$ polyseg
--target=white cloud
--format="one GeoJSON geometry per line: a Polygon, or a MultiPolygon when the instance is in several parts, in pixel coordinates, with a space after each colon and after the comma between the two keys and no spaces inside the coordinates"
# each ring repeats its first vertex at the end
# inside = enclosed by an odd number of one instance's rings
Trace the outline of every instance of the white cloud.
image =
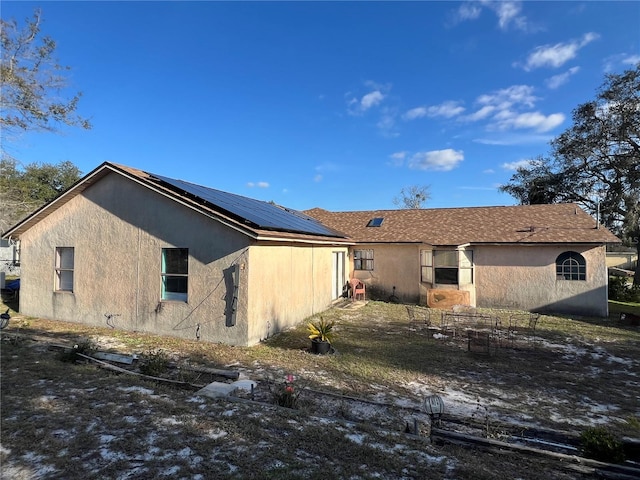
{"type": "Polygon", "coordinates": [[[532,129],[538,132],[546,132],[560,125],[565,120],[565,115],[561,113],[556,113],[546,116],[538,112],[532,112],[518,113],[508,110],[504,110],[494,117],[496,121],[492,126],[501,130],[512,129],[532,129]]]}
{"type": "Polygon", "coordinates": [[[404,151],[399,151],[401,152],[396,152],[388,156],[391,160],[390,164],[397,167],[402,166],[406,157],[407,157],[408,152],[404,151]]]}
{"type": "Polygon", "coordinates": [[[270,186],[268,182],[260,181],[258,182],[249,182],[248,181],[247,186],[251,188],[255,187],[262,188],[267,188],[270,186]]]}
{"type": "Polygon", "coordinates": [[[314,182],[321,182],[323,179],[323,175],[321,174],[316,174],[314,177],[314,182]]]}
{"type": "Polygon", "coordinates": [[[640,63],[640,55],[630,55],[622,60],[622,63],[626,65],[630,65],[634,66],[639,63],[640,63]]]}
{"type": "Polygon", "coordinates": [[[372,81],[366,81],[365,85],[370,92],[359,98],[349,91],[345,96],[347,100],[347,107],[349,115],[362,115],[367,111],[381,104],[386,97],[392,85],[382,85],[372,81]]]}
{"type": "Polygon", "coordinates": [[[496,91],[491,94],[482,95],[476,99],[480,105],[488,105],[500,110],[507,109],[515,105],[523,105],[527,107],[533,107],[538,98],[533,95],[533,87],[525,85],[516,85],[496,91]]]}
{"type": "MultiPolygon", "coordinates": [[[[481,107],[469,115],[461,116],[459,120],[471,122],[484,121],[488,122],[486,127],[488,131],[515,129],[530,129],[540,132],[546,132],[561,124],[565,119],[564,115],[560,113],[545,115],[536,111],[531,112],[521,111],[533,108],[539,99],[533,93],[533,87],[525,85],[515,85],[510,87],[479,96],[475,101],[481,107]]],[[[496,140],[475,140],[480,143],[497,142],[494,144],[503,144],[501,139],[496,140]]]]}
{"type": "Polygon", "coordinates": [[[412,120],[416,119],[421,118],[427,115],[427,108],[425,107],[416,107],[406,112],[402,117],[403,119],[408,120],[412,120]]]}
{"type": "Polygon", "coordinates": [[[409,110],[403,115],[403,119],[408,120],[412,120],[426,116],[433,117],[440,117],[451,118],[461,114],[465,109],[458,102],[452,101],[446,101],[440,104],[428,107],[419,107],[409,110]]]}
{"type": "Polygon", "coordinates": [[[629,65],[636,66],[640,61],[640,55],[634,54],[621,53],[617,54],[611,55],[605,58],[604,62],[604,71],[607,73],[614,71],[619,70],[621,66],[624,68],[629,65]]]}
{"type": "Polygon", "coordinates": [[[419,170],[449,171],[458,166],[458,164],[464,160],[463,151],[459,151],[451,149],[447,149],[443,150],[439,150],[415,153],[411,158],[409,162],[409,168],[419,170]]]}
{"type": "Polygon", "coordinates": [[[499,25],[501,29],[506,30],[512,21],[518,24],[524,22],[523,18],[518,16],[522,8],[520,2],[499,1],[497,2],[486,2],[487,5],[494,10],[499,20],[499,25]]]}
{"type": "Polygon", "coordinates": [[[390,137],[396,137],[399,135],[394,129],[396,122],[396,114],[392,110],[388,109],[383,109],[381,116],[376,125],[380,131],[383,136],[390,137]]]}
{"type": "Polygon", "coordinates": [[[522,2],[518,1],[482,0],[479,2],[467,2],[462,4],[453,14],[455,23],[471,20],[476,20],[480,15],[483,8],[489,9],[495,13],[498,18],[499,29],[506,30],[512,25],[517,29],[524,30],[528,30],[528,22],[525,16],[521,15],[522,7],[522,2]]]}
{"type": "Polygon", "coordinates": [[[368,109],[381,103],[385,96],[378,90],[376,90],[367,94],[363,96],[360,102],[361,109],[364,111],[368,110],[368,109]]]}
{"type": "Polygon", "coordinates": [[[484,119],[491,115],[495,111],[496,107],[490,105],[486,105],[481,108],[475,112],[465,117],[466,120],[472,121],[476,121],[484,119]]]}
{"type": "Polygon", "coordinates": [[[457,11],[457,16],[460,21],[469,20],[473,20],[479,17],[482,9],[479,5],[475,3],[468,2],[462,4],[457,11]]]}
{"type": "Polygon", "coordinates": [[[546,132],[560,125],[565,119],[565,115],[561,113],[555,113],[546,116],[538,112],[527,112],[515,116],[513,120],[513,127],[518,129],[523,128],[527,128],[534,129],[539,132],[546,132]]]}
{"type": "Polygon", "coordinates": [[[473,142],[486,145],[500,146],[525,145],[548,144],[552,138],[550,135],[534,134],[526,133],[528,134],[500,133],[499,136],[495,134],[490,138],[477,138],[473,140],[473,142]]]}
{"type": "Polygon", "coordinates": [[[549,89],[556,89],[568,82],[570,77],[575,74],[580,70],[580,67],[573,67],[561,74],[555,75],[549,78],[545,82],[549,89]]]}
{"type": "Polygon", "coordinates": [[[531,160],[523,159],[512,162],[507,162],[502,164],[502,168],[506,170],[516,171],[519,168],[525,167],[525,168],[531,165],[531,160]]]}
{"type": "Polygon", "coordinates": [[[450,118],[461,114],[465,109],[458,102],[450,101],[446,101],[439,105],[432,106],[427,109],[427,115],[434,117],[440,117],[450,118]]]}
{"type": "Polygon", "coordinates": [[[577,56],[579,50],[598,38],[598,34],[590,32],[584,35],[581,40],[576,40],[566,43],[558,43],[554,45],[545,45],[537,47],[534,50],[529,56],[524,66],[525,71],[529,71],[537,68],[546,67],[558,68],[577,56]]]}

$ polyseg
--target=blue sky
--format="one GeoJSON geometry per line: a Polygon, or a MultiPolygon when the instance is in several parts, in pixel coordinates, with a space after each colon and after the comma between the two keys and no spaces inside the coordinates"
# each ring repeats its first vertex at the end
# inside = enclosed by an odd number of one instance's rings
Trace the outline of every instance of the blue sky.
{"type": "Polygon", "coordinates": [[[57,41],[57,59],[71,68],[69,79],[72,90],[83,92],[79,113],[92,120],[92,131],[64,128],[60,134],[31,133],[2,141],[7,149],[23,163],[72,161],[86,174],[105,160],[302,210],[317,207],[338,211],[394,208],[393,198],[409,185],[430,185],[431,196],[427,208],[514,204],[516,200],[496,189],[510,178],[519,163],[549,152],[549,141],[570,126],[572,109],[594,98],[607,73],[619,73],[640,63],[640,2],[175,2],[2,2],[1,18],[22,21],[40,6],[43,15],[42,32],[57,41]]]}

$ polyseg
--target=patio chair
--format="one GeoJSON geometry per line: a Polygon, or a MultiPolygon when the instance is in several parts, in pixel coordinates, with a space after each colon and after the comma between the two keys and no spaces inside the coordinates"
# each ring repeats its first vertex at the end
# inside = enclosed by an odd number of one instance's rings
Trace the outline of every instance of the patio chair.
{"type": "Polygon", "coordinates": [[[362,297],[362,301],[366,299],[365,288],[365,284],[358,279],[354,278],[350,280],[352,290],[352,301],[356,301],[359,295],[363,296],[362,297]]]}

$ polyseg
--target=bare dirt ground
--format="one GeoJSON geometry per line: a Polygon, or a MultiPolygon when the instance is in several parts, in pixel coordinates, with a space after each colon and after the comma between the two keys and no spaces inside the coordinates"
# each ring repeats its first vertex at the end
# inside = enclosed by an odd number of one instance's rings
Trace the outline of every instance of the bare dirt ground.
{"type": "MultiPolygon", "coordinates": [[[[619,325],[612,321],[542,317],[533,339],[522,337],[518,342],[493,349],[489,354],[467,351],[467,343],[438,333],[419,322],[409,322],[405,306],[372,302],[359,309],[334,309],[322,315],[337,321],[334,355],[310,355],[304,325],[252,347],[243,349],[15,316],[1,337],[1,476],[8,479],[91,478],[137,479],[156,478],[214,479],[273,478],[417,479],[422,478],[463,479],[521,478],[528,479],[634,478],[632,470],[611,470],[580,458],[579,446],[564,457],[527,454],[498,446],[461,445],[430,435],[430,421],[422,406],[428,395],[440,395],[446,408],[441,429],[518,445],[518,434],[556,432],[564,439],[575,440],[587,426],[606,426],[620,438],[640,438],[639,368],[640,334],[637,327],[619,325]],[[180,388],[135,375],[112,372],[91,363],[62,362],[60,350],[51,345],[73,346],[88,341],[99,350],[152,358],[166,355],[173,365],[162,376],[186,383],[180,388]],[[214,398],[198,395],[196,385],[228,380],[192,371],[194,366],[223,369],[255,382],[254,392],[240,391],[232,398],[214,398]],[[276,406],[273,397],[290,385],[298,396],[295,410],[276,406]]],[[[624,466],[633,469],[639,464],[629,461],[624,466]]]]}

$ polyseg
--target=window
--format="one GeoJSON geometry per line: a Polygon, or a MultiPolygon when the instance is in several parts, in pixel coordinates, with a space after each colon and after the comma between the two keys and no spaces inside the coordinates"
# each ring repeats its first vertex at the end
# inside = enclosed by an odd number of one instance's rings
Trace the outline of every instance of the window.
{"type": "Polygon", "coordinates": [[[434,275],[435,283],[437,284],[458,285],[458,251],[440,250],[434,252],[434,275]]]}
{"type": "Polygon", "coordinates": [[[450,285],[461,285],[473,283],[473,251],[469,250],[421,250],[420,255],[421,277],[421,281],[426,283],[450,285]]]}
{"type": "Polygon", "coordinates": [[[569,251],[561,254],[556,258],[556,278],[560,280],[586,280],[586,262],[583,256],[576,252],[569,251]]]}
{"type": "Polygon", "coordinates": [[[382,224],[384,220],[384,218],[382,217],[376,217],[374,218],[373,218],[368,222],[367,227],[380,227],[382,224]]]}
{"type": "Polygon", "coordinates": [[[430,250],[420,250],[421,274],[421,281],[428,283],[433,283],[433,252],[430,250]]]}
{"type": "Polygon", "coordinates": [[[371,271],[374,269],[373,256],[373,252],[372,248],[367,250],[354,250],[354,270],[367,270],[371,271]]]}
{"type": "Polygon", "coordinates": [[[187,301],[188,273],[188,249],[184,248],[164,248],[162,251],[162,300],[166,300],[187,301]]]}
{"type": "Polygon", "coordinates": [[[62,291],[73,292],[74,268],[74,247],[57,247],[56,250],[55,273],[56,277],[55,288],[56,291],[62,291]]]}

